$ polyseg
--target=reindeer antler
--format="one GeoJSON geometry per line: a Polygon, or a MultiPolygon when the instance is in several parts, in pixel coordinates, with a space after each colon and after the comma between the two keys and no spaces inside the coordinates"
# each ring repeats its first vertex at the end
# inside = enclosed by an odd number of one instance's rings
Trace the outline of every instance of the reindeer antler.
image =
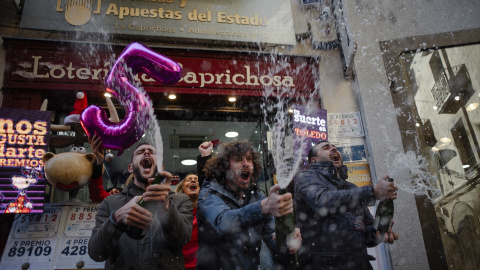
{"type": "Polygon", "coordinates": [[[109,97],[106,97],[107,105],[109,110],[110,116],[109,120],[115,123],[120,122],[117,112],[113,104],[113,103],[109,97]]]}

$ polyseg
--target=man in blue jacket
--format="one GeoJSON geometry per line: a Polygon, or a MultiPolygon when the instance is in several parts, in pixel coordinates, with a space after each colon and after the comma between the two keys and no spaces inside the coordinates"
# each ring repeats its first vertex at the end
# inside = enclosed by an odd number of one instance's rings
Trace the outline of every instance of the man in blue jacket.
{"type": "MultiPolygon", "coordinates": [[[[261,171],[261,166],[258,159],[259,154],[254,151],[250,143],[242,142],[230,142],[220,146],[218,154],[208,159],[205,168],[206,179],[201,188],[198,201],[197,217],[199,236],[199,249],[197,255],[197,269],[258,269],[260,262],[260,255],[262,238],[270,249],[275,249],[274,234],[275,230],[274,217],[280,217],[293,212],[293,202],[291,193],[280,195],[276,192],[281,188],[277,184],[270,189],[269,197],[265,197],[257,188],[256,181],[261,171]]],[[[296,241],[289,246],[291,254],[296,252],[301,243],[300,231],[296,229],[296,241]]]]}
{"type": "Polygon", "coordinates": [[[300,229],[304,240],[299,251],[299,269],[366,270],[372,269],[367,252],[367,247],[372,247],[383,241],[392,243],[399,238],[393,230],[381,237],[373,228],[373,218],[367,207],[369,203],[379,200],[396,199],[397,188],[392,182],[387,182],[388,175],[381,179],[374,187],[370,186],[359,187],[345,180],[348,176],[341,155],[335,146],[329,142],[323,141],[312,147],[308,156],[309,168],[303,171],[295,182],[295,205],[297,225],[300,229]]]}

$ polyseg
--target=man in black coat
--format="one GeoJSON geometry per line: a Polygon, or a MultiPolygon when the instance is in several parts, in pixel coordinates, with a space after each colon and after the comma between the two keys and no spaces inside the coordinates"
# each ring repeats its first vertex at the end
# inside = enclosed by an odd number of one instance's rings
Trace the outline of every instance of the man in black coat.
{"type": "Polygon", "coordinates": [[[164,171],[158,172],[167,178],[162,184],[153,184],[157,166],[156,149],[148,143],[138,144],[134,151],[128,169],[133,175],[133,181],[124,188],[122,192],[107,197],[100,205],[97,213],[95,226],[88,244],[88,255],[97,262],[106,261],[104,269],[129,269],[142,270],[147,269],[151,270],[162,269],[186,269],[182,252],[182,248],[190,239],[192,231],[193,215],[193,207],[190,198],[185,194],[176,194],[170,190],[170,184],[171,174],[164,171]],[[143,239],[131,239],[126,232],[128,226],[132,226],[149,230],[143,239]],[[145,201],[154,201],[156,206],[153,214],[136,203],[141,195],[145,201]]]}
{"type": "Polygon", "coordinates": [[[341,155],[335,146],[329,142],[323,141],[311,148],[308,156],[309,168],[302,172],[295,182],[295,205],[297,226],[302,232],[303,243],[299,251],[299,269],[367,270],[372,269],[367,252],[367,247],[373,247],[382,241],[392,243],[399,238],[393,230],[383,236],[373,229],[373,218],[367,207],[369,203],[379,200],[396,199],[397,188],[392,182],[387,182],[388,176],[383,177],[374,187],[370,186],[359,187],[346,181],[347,175],[341,155]]]}

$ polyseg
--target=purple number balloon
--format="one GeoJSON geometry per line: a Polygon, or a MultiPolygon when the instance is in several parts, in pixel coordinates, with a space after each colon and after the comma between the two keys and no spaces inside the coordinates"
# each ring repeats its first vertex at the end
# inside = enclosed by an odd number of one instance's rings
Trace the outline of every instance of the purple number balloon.
{"type": "Polygon", "coordinates": [[[105,85],[108,91],[118,99],[126,108],[126,115],[124,119],[118,123],[114,123],[109,120],[104,110],[96,105],[92,105],[88,107],[82,112],[80,121],[84,130],[89,137],[95,134],[101,137],[104,147],[108,149],[119,150],[118,156],[122,154],[124,149],[128,148],[136,142],[142,137],[149,125],[150,119],[150,111],[154,111],[148,94],[131,83],[137,73],[141,72],[145,73],[157,81],[165,85],[171,85],[177,82],[181,77],[181,68],[178,63],[168,58],[157,53],[145,46],[139,43],[131,43],[124,50],[115,63],[105,79],[105,85]]]}

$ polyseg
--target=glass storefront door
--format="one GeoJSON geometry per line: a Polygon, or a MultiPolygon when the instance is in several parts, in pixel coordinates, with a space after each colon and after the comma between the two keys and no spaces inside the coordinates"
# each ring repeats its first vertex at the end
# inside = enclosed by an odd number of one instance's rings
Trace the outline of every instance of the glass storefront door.
{"type": "Polygon", "coordinates": [[[399,58],[405,84],[405,89],[408,98],[400,106],[409,104],[418,136],[418,145],[422,155],[429,161],[429,171],[437,177],[437,183],[440,194],[433,202],[449,269],[480,269],[480,222],[478,213],[480,209],[479,195],[480,171],[480,149],[479,145],[480,135],[480,44],[420,50],[401,54],[399,58]]]}

